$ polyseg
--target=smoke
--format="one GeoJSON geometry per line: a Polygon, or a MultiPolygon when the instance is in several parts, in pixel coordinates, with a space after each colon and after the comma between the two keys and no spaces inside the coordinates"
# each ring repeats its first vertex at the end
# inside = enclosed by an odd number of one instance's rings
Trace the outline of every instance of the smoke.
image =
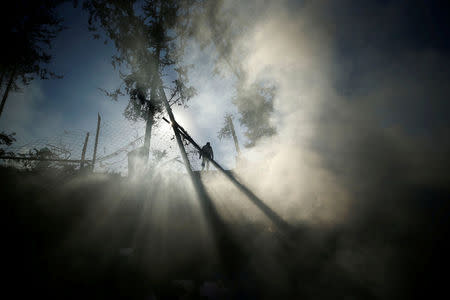
{"type": "MultiPolygon", "coordinates": [[[[317,2],[307,1],[297,4],[290,0],[275,3],[253,4],[226,3],[223,14],[216,12],[213,16],[233,16],[233,20],[221,22],[235,29],[235,23],[242,19],[247,20],[238,34],[232,35],[233,29],[226,30],[222,38],[231,43],[223,51],[223,56],[233,62],[237,69],[245,75],[239,78],[248,86],[256,82],[275,82],[277,89],[274,106],[275,110],[271,122],[277,127],[278,133],[275,137],[261,140],[256,148],[246,150],[245,156],[252,161],[254,156],[260,155],[253,168],[266,170],[257,180],[262,185],[287,199],[291,198],[283,193],[287,186],[295,186],[298,190],[319,193],[331,189],[330,198],[339,190],[343,198],[355,200],[362,193],[372,194],[385,186],[412,185],[421,183],[435,185],[443,184],[448,177],[443,166],[449,162],[444,153],[448,153],[448,121],[442,112],[448,110],[448,72],[441,67],[449,64],[448,56],[431,47],[420,47],[415,44],[409,26],[420,7],[409,8],[412,17],[402,11],[401,5],[394,3],[384,3],[365,5],[342,3],[337,6],[326,1],[317,2]],[[308,178],[309,183],[303,187],[301,178],[308,178]],[[438,148],[433,145],[435,141],[439,142],[438,148]],[[249,8],[260,13],[250,13],[249,8]]],[[[291,194],[294,201],[302,201],[300,192],[291,194]]],[[[284,200],[286,206],[292,203],[288,200],[284,200]]],[[[339,201],[329,199],[330,203],[339,201]]]]}
{"type": "MultiPolygon", "coordinates": [[[[449,62],[448,52],[414,23],[419,22],[426,28],[432,27],[433,20],[425,13],[436,13],[436,7],[430,8],[415,2],[407,8],[395,2],[361,4],[347,1],[336,3],[332,1],[280,1],[275,3],[245,2],[229,2],[211,15],[219,19],[219,26],[230,26],[225,30],[212,29],[212,33],[225,63],[218,64],[225,76],[237,77],[245,87],[262,82],[273,82],[278,86],[271,123],[277,127],[277,135],[260,140],[255,147],[244,151],[243,156],[248,162],[236,172],[280,216],[291,223],[310,227],[312,238],[303,238],[302,247],[323,251],[330,257],[326,260],[318,259],[315,267],[322,270],[312,285],[318,288],[325,277],[340,274],[355,284],[350,290],[365,289],[373,298],[410,297],[415,292],[426,293],[430,290],[426,279],[421,287],[413,287],[417,279],[408,278],[406,273],[418,274],[420,269],[432,272],[436,262],[428,255],[437,247],[442,219],[431,219],[436,210],[445,208],[449,160],[448,119],[445,115],[448,110],[449,62]],[[425,255],[413,263],[409,260],[422,251],[425,255]],[[332,248],[325,242],[334,238],[336,242],[332,248]],[[427,235],[437,228],[436,239],[427,235]],[[405,249],[404,242],[410,243],[410,249],[405,249]],[[343,269],[330,271],[337,265],[343,269]]],[[[212,191],[220,203],[223,215],[234,215],[231,209],[224,206],[235,206],[252,215],[244,199],[224,189],[212,191]]],[[[299,259],[300,268],[308,266],[308,259],[315,257],[310,253],[299,259]]],[[[275,252],[260,261],[272,260],[275,252]]]]}

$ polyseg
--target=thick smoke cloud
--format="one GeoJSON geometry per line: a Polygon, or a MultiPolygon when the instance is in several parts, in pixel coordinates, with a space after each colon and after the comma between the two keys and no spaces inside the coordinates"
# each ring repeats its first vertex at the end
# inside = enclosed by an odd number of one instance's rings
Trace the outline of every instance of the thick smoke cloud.
{"type": "MultiPolygon", "coordinates": [[[[283,2],[257,6],[256,11],[261,11],[259,18],[251,14],[244,33],[235,39],[233,48],[228,51],[244,73],[248,84],[268,80],[276,82],[278,93],[275,100],[275,113],[272,120],[279,130],[278,136],[261,142],[259,149],[251,150],[249,156],[259,151],[269,153],[275,160],[278,152],[283,159],[274,164],[275,169],[290,166],[303,155],[312,155],[316,157],[315,168],[329,172],[349,193],[379,190],[380,185],[392,184],[420,184],[441,185],[448,179],[444,167],[448,161],[446,154],[448,150],[448,121],[445,113],[448,109],[448,72],[445,67],[449,65],[448,55],[424,36],[415,37],[416,27],[409,24],[421,20],[423,26],[428,26],[429,19],[423,19],[420,4],[406,8],[396,3],[355,4],[351,3],[305,2],[298,4],[283,2]]],[[[237,4],[234,8],[240,19],[248,11],[237,4]]],[[[297,180],[296,176],[291,175],[287,179],[297,180]]]]}
{"type": "MultiPolygon", "coordinates": [[[[277,86],[273,122],[279,131],[277,135],[259,142],[256,147],[245,152],[248,164],[240,174],[280,215],[295,224],[313,224],[312,235],[334,236],[337,240],[335,247],[321,249],[333,257],[330,261],[319,260],[317,267],[326,269],[331,263],[340,265],[351,280],[367,281],[357,283],[368,288],[374,297],[412,297],[415,292],[430,293],[429,282],[439,278],[434,268],[438,260],[446,261],[441,251],[436,252],[437,258],[431,258],[431,252],[442,246],[438,242],[445,231],[442,216],[435,212],[448,208],[445,199],[448,195],[449,135],[449,51],[448,43],[441,41],[449,28],[442,23],[445,16],[440,7],[414,1],[407,5],[391,1],[357,3],[348,1],[281,1],[274,3],[231,4],[224,8],[233,10],[233,20],[246,20],[242,34],[233,36],[232,45],[227,45],[223,53],[245,76],[240,77],[249,85],[255,82],[275,82],[277,86]],[[422,272],[429,272],[432,279],[422,278],[422,272]],[[333,230],[322,228],[331,222],[333,230]]],[[[304,240],[304,247],[314,247],[313,240],[304,240]]],[[[320,276],[331,276],[327,271],[323,271],[320,276]]]]}

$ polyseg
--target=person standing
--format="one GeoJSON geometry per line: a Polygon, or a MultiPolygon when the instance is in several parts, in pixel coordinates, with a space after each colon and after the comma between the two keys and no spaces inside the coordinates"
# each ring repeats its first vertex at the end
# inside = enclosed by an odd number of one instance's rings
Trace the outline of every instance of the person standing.
{"type": "Polygon", "coordinates": [[[206,168],[208,172],[209,170],[209,164],[211,159],[215,159],[214,158],[213,150],[210,144],[210,142],[207,142],[205,146],[203,146],[199,154],[199,159],[203,157],[202,164],[202,172],[204,169],[206,164],[206,168]]]}

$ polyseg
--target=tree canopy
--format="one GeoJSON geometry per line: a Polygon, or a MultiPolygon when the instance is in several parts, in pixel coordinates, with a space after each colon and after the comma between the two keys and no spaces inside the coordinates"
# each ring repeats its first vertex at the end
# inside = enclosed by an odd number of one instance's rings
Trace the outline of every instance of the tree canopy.
{"type": "Polygon", "coordinates": [[[276,89],[273,85],[267,86],[261,84],[255,83],[250,86],[250,87],[238,89],[236,95],[232,100],[232,102],[237,108],[239,115],[240,113],[239,122],[245,129],[244,134],[249,141],[244,145],[247,147],[254,147],[257,141],[264,137],[270,137],[276,133],[276,129],[271,121],[271,117],[274,110],[273,101],[276,93],[276,89]]]}
{"type": "Polygon", "coordinates": [[[1,9],[2,26],[0,30],[5,44],[0,49],[0,70],[2,74],[9,73],[15,70],[16,76],[21,78],[23,84],[27,84],[37,76],[42,79],[47,79],[51,77],[59,77],[45,66],[51,61],[52,57],[49,52],[53,40],[59,32],[63,29],[62,22],[62,18],[57,15],[55,9],[58,5],[68,0],[37,0],[33,1],[21,0],[17,0],[9,3],[8,8],[1,9]]]}
{"type": "MultiPolygon", "coordinates": [[[[255,11],[251,1],[243,6],[236,6],[222,0],[208,2],[205,14],[199,24],[206,25],[204,30],[198,30],[194,36],[199,40],[202,45],[207,45],[213,43],[217,55],[215,60],[216,66],[215,70],[218,75],[225,75],[229,70],[236,80],[235,89],[235,94],[231,101],[236,106],[239,115],[238,119],[240,124],[245,129],[244,134],[249,141],[244,146],[249,147],[254,146],[257,141],[263,137],[271,136],[276,133],[276,128],[270,121],[273,110],[273,101],[276,94],[276,83],[268,81],[249,82],[248,78],[244,65],[247,57],[246,55],[247,51],[241,42],[243,34],[254,26],[251,16],[261,12],[255,11]],[[240,10],[244,8],[248,10],[244,13],[240,10]]],[[[226,114],[223,127],[219,130],[218,135],[219,139],[232,136],[227,120],[228,114],[226,114]]]]}
{"type": "Polygon", "coordinates": [[[62,20],[56,13],[56,6],[68,0],[36,0],[32,1],[22,0],[17,0],[8,3],[8,7],[5,6],[0,13],[2,24],[0,32],[5,44],[0,49],[0,87],[4,89],[1,102],[0,111],[1,116],[7,98],[10,91],[19,89],[18,80],[24,85],[29,84],[36,76],[42,79],[57,78],[63,77],[56,74],[47,68],[52,58],[50,51],[53,40],[59,32],[63,29],[62,20]]]}
{"type": "Polygon", "coordinates": [[[94,38],[100,38],[103,31],[106,35],[107,41],[112,40],[115,46],[116,53],[112,58],[112,63],[115,68],[119,68],[123,84],[114,91],[107,91],[107,95],[117,100],[118,96],[128,94],[129,102],[124,113],[126,117],[132,120],[148,120],[154,118],[155,114],[163,109],[159,95],[159,84],[164,81],[164,87],[170,89],[172,103],[184,104],[195,94],[195,90],[187,85],[187,66],[183,65],[181,59],[183,55],[185,39],[188,35],[187,29],[190,25],[195,11],[201,7],[201,0],[164,0],[142,1],[132,0],[128,1],[114,0],[85,0],[82,7],[89,12],[89,29],[94,32],[94,38]],[[163,80],[165,75],[167,80],[163,80]]]}

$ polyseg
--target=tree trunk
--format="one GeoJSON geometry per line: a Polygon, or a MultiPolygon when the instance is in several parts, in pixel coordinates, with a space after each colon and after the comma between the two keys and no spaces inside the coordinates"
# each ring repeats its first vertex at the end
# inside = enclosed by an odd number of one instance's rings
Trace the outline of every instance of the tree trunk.
{"type": "Polygon", "coordinates": [[[240,154],[240,150],[237,137],[235,131],[233,123],[231,118],[229,115],[228,120],[229,124],[232,135],[235,145],[238,157],[240,154]]]}
{"type": "MultiPolygon", "coordinates": [[[[148,162],[150,146],[152,126],[153,126],[153,116],[154,118],[153,111],[149,110],[147,118],[145,135],[144,142],[143,151],[144,149],[144,160],[146,164],[148,162]]],[[[155,75],[154,76],[152,80],[152,83],[150,99],[151,103],[155,103],[156,99],[157,91],[156,91],[158,84],[159,63],[160,57],[160,49],[159,44],[156,48],[155,55],[156,60],[155,64],[155,68],[153,71],[155,75]]]]}
{"type": "Polygon", "coordinates": [[[9,80],[3,95],[2,100],[0,107],[0,117],[1,117],[4,107],[6,100],[8,96],[10,90],[14,81],[15,71],[15,69],[13,69],[9,80]]]}
{"type": "Polygon", "coordinates": [[[98,141],[100,129],[100,127],[101,118],[98,112],[98,119],[96,133],[95,139],[94,150],[92,162],[92,173],[94,170],[96,159],[97,149],[98,145],[98,141]]]}
{"type": "Polygon", "coordinates": [[[89,138],[89,132],[87,132],[85,140],[82,151],[81,159],[80,164],[80,169],[81,171],[84,167],[85,161],[85,156],[87,148],[87,146],[89,138]]]}
{"type": "Polygon", "coordinates": [[[144,151],[143,153],[145,162],[147,162],[148,161],[149,153],[150,146],[151,134],[153,123],[153,115],[149,112],[147,117],[145,134],[144,143],[144,147],[143,145],[144,151]]]}

